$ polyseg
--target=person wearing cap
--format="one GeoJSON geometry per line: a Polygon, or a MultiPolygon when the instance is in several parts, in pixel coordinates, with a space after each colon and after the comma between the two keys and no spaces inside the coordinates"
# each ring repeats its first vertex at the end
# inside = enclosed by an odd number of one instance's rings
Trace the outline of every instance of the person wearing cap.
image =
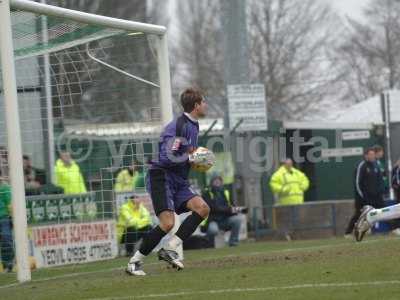
{"type": "Polygon", "coordinates": [[[131,195],[126,203],[121,206],[118,219],[117,228],[117,236],[120,243],[124,243],[125,245],[127,256],[133,255],[135,243],[139,241],[151,228],[152,223],[152,219],[149,210],[142,204],[137,196],[131,195]]]}
{"type": "Polygon", "coordinates": [[[278,205],[291,205],[302,204],[304,201],[304,192],[308,190],[309,186],[309,180],[305,174],[299,170],[293,167],[293,161],[290,159],[285,159],[282,163],[281,167],[272,175],[270,182],[270,187],[274,195],[276,196],[278,205]]]}
{"type": "Polygon", "coordinates": [[[210,208],[210,213],[208,218],[201,224],[203,230],[206,230],[208,238],[213,242],[220,229],[226,231],[231,231],[229,242],[229,246],[237,246],[239,243],[239,236],[242,219],[238,215],[238,213],[247,212],[247,209],[243,207],[239,207],[232,205],[229,191],[224,186],[223,180],[221,176],[213,176],[210,182],[210,186],[204,190],[202,196],[210,208]]]}

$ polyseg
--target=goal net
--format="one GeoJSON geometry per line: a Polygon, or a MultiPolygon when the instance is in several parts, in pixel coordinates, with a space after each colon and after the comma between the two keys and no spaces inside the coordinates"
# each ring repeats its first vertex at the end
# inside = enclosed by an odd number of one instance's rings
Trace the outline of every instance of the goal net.
{"type": "MultiPolygon", "coordinates": [[[[29,262],[38,268],[94,261],[115,257],[125,248],[118,222],[118,211],[134,194],[151,213],[152,208],[144,187],[146,163],[155,153],[157,140],[162,124],[172,117],[167,46],[164,27],[98,16],[22,0],[10,1],[11,24],[20,130],[23,160],[23,177],[25,188],[29,262]]],[[[10,153],[9,135],[13,133],[11,123],[7,124],[7,89],[5,77],[9,75],[2,60],[0,78],[0,165],[1,177],[0,196],[5,199],[11,185],[11,201],[23,201],[12,196],[18,194],[11,182],[18,180],[18,174],[12,170],[21,166],[12,165],[10,157],[17,153],[10,153]]],[[[3,268],[15,267],[15,254],[12,236],[19,230],[18,225],[9,231],[8,247],[0,248],[3,268]]],[[[3,58],[6,50],[2,44],[3,58]]],[[[4,3],[1,8],[4,16],[4,3]]]]}

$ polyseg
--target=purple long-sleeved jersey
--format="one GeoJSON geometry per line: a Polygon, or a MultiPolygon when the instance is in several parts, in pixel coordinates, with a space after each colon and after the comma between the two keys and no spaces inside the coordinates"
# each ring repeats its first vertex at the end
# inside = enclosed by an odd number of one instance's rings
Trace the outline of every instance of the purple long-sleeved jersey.
{"type": "Polygon", "coordinates": [[[199,125],[197,121],[191,119],[183,113],[182,115],[175,119],[166,126],[160,137],[158,160],[151,162],[151,169],[163,169],[172,172],[176,175],[184,179],[187,179],[190,171],[190,165],[188,159],[188,154],[198,147],[198,143],[199,125]]]}

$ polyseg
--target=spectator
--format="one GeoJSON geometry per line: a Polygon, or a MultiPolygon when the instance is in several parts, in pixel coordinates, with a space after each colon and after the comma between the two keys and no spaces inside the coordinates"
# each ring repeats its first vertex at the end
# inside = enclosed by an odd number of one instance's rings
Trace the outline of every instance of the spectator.
{"type": "Polygon", "coordinates": [[[87,192],[85,184],[80,169],[78,165],[71,157],[69,152],[60,152],[60,158],[56,161],[55,172],[55,184],[60,187],[64,189],[64,194],[78,194],[87,192]]]}
{"type": "Polygon", "coordinates": [[[13,268],[14,253],[11,217],[11,189],[9,185],[0,178],[0,245],[1,259],[3,267],[6,272],[11,272],[13,268]]]}
{"type": "Polygon", "coordinates": [[[122,243],[125,243],[126,252],[127,256],[132,256],[134,251],[134,247],[135,243],[141,239],[145,233],[149,231],[151,227],[152,222],[150,213],[144,205],[138,201],[138,198],[134,195],[132,195],[125,204],[121,205],[119,216],[118,218],[117,231],[118,240],[122,243]]]}
{"type": "Polygon", "coordinates": [[[233,206],[230,199],[230,195],[228,190],[224,188],[222,176],[214,176],[210,182],[210,187],[204,191],[202,196],[210,208],[210,214],[203,227],[206,231],[209,239],[213,242],[220,229],[231,232],[229,240],[229,246],[237,246],[239,242],[239,235],[242,219],[237,214],[240,212],[247,212],[246,208],[233,206]]]}
{"type": "Polygon", "coordinates": [[[3,146],[0,146],[0,171],[4,179],[8,177],[8,153],[7,149],[3,146]]]}
{"type": "Polygon", "coordinates": [[[345,233],[346,236],[351,234],[354,228],[354,224],[360,218],[362,206],[370,205],[376,208],[380,208],[384,207],[382,184],[382,174],[378,168],[378,164],[376,162],[376,154],[374,148],[369,148],[365,151],[364,158],[358,165],[355,171],[354,187],[355,193],[355,212],[349,223],[345,233]]]}
{"type": "Polygon", "coordinates": [[[134,164],[133,163],[130,167],[123,168],[119,171],[117,176],[116,179],[114,190],[117,192],[130,192],[134,191],[137,187],[144,187],[144,178],[142,173],[138,171],[134,164]]]}
{"type": "Polygon", "coordinates": [[[394,188],[395,195],[397,202],[400,202],[400,159],[399,159],[394,166],[393,170],[392,171],[392,181],[391,179],[393,190],[394,188]]]}
{"type": "Polygon", "coordinates": [[[26,195],[34,195],[39,194],[39,189],[41,186],[41,184],[37,178],[37,169],[33,167],[29,156],[25,155],[23,155],[23,164],[24,178],[26,195]]]}
{"type": "Polygon", "coordinates": [[[304,201],[304,193],[309,187],[309,180],[304,173],[297,169],[293,167],[293,161],[290,159],[285,159],[280,168],[272,175],[270,182],[270,187],[275,196],[277,200],[277,204],[282,205],[289,205],[302,204],[304,201]]]}
{"type": "Polygon", "coordinates": [[[374,145],[373,148],[375,152],[376,162],[377,165],[382,175],[381,177],[381,181],[380,186],[384,194],[388,194],[389,190],[389,181],[386,170],[385,164],[383,160],[384,160],[384,150],[382,146],[378,145],[374,145]]]}

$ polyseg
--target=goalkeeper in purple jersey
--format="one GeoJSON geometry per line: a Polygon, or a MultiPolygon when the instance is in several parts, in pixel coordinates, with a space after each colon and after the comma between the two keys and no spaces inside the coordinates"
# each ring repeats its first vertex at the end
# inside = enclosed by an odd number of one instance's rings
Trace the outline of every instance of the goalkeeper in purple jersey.
{"type": "Polygon", "coordinates": [[[158,257],[177,269],[183,269],[183,264],[175,250],[186,239],[193,233],[201,222],[208,217],[210,209],[204,200],[191,189],[188,179],[191,163],[196,163],[190,155],[198,146],[198,138],[199,128],[198,119],[206,116],[207,106],[204,97],[197,89],[189,88],[182,93],[180,99],[184,112],[165,127],[160,137],[158,160],[152,161],[146,180],[146,187],[150,194],[155,212],[159,219],[160,224],[149,232],[144,238],[139,250],[130,259],[126,272],[132,275],[146,275],[142,268],[144,258],[157,246],[160,241],[174,226],[174,213],[193,212],[182,223],[177,231],[164,248],[158,251],[158,257]]]}

